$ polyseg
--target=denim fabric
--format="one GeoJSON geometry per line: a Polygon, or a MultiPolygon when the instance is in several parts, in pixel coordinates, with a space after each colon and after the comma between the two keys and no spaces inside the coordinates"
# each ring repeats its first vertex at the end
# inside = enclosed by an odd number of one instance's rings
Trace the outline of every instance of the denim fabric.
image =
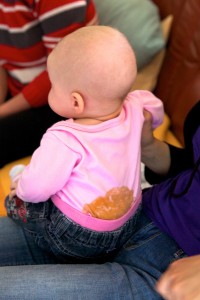
{"type": "Polygon", "coordinates": [[[157,300],[162,298],[155,292],[155,283],[162,273],[172,261],[184,256],[184,253],[179,249],[174,241],[160,231],[150,222],[148,218],[141,213],[139,218],[135,227],[135,232],[120,251],[118,255],[108,262],[103,264],[57,264],[58,261],[49,256],[42,251],[22,227],[15,223],[9,218],[0,218],[0,291],[0,299],[13,300],[48,300],[72,300],[76,299],[85,300],[117,300],[121,299],[130,300],[157,300]]]}
{"type": "Polygon", "coordinates": [[[99,232],[85,228],[74,222],[68,218],[53,204],[51,200],[36,204],[24,202],[16,198],[11,201],[6,198],[6,205],[8,213],[12,219],[22,224],[27,233],[32,236],[38,246],[49,253],[54,255],[62,262],[74,262],[78,260],[82,262],[101,262],[108,259],[108,257],[117,251],[123,246],[133,233],[139,216],[141,211],[141,206],[137,211],[135,215],[126,222],[123,226],[116,230],[104,232],[99,232]]]}

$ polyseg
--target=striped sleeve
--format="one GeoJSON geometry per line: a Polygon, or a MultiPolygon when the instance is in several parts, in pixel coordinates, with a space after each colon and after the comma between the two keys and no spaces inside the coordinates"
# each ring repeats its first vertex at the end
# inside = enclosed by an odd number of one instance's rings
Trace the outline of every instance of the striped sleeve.
{"type": "Polygon", "coordinates": [[[55,46],[61,38],[79,28],[84,26],[96,24],[97,20],[94,5],[92,1],[79,0],[73,1],[59,0],[53,1],[49,1],[39,0],[36,8],[40,25],[43,33],[43,41],[46,48],[49,53],[55,46]]]}
{"type": "MultiPolygon", "coordinates": [[[[48,54],[51,52],[51,51],[60,40],[61,38],[79,28],[84,26],[97,24],[96,14],[94,5],[92,1],[70,1],[56,0],[56,7],[52,8],[53,3],[55,6],[55,1],[45,1],[39,0],[37,8],[39,19],[43,33],[43,42],[48,54]]],[[[33,107],[41,106],[47,103],[48,93],[50,89],[50,84],[47,73],[48,72],[44,71],[38,76],[22,90],[22,92],[25,98],[29,103],[33,107]]]]}
{"type": "Polygon", "coordinates": [[[11,94],[15,95],[22,92],[25,98],[31,106],[35,107],[43,105],[47,103],[47,98],[50,86],[46,69],[46,61],[49,54],[61,38],[79,28],[84,26],[93,25],[97,23],[96,13],[94,4],[92,0],[28,0],[20,1],[0,0],[0,64],[8,71],[8,84],[11,94]]]}

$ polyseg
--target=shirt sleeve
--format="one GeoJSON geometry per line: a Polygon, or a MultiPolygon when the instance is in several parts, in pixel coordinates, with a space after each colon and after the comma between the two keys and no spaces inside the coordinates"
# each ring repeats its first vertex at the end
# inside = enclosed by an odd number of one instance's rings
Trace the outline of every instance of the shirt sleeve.
{"type": "Polygon", "coordinates": [[[36,203],[46,201],[54,194],[62,189],[69,179],[72,171],[76,163],[78,158],[78,154],[62,143],[60,139],[50,132],[47,132],[43,137],[40,147],[34,152],[30,163],[24,170],[18,182],[17,190],[16,192],[18,197],[24,201],[36,203]]]}
{"type": "MultiPolygon", "coordinates": [[[[73,1],[65,0],[47,1],[42,0],[38,1],[34,1],[35,3],[34,9],[33,13],[36,15],[39,22],[42,33],[42,42],[47,55],[48,55],[60,40],[65,36],[79,28],[85,26],[89,25],[93,25],[97,23],[97,19],[96,12],[94,4],[92,0],[88,1],[79,1],[77,0],[73,1]]],[[[38,75],[35,79],[22,89],[22,93],[27,101],[32,107],[36,107],[41,106],[47,103],[48,94],[50,89],[50,82],[48,76],[47,71],[43,71],[40,75],[38,75]]]]}
{"type": "Polygon", "coordinates": [[[27,101],[31,106],[32,107],[39,107],[47,104],[48,102],[48,94],[50,90],[51,86],[47,71],[44,71],[39,75],[31,82],[22,89],[22,93],[27,101]]]}
{"type": "Polygon", "coordinates": [[[160,125],[162,124],[164,117],[164,109],[162,101],[155,96],[155,95],[148,91],[142,91],[143,95],[142,100],[143,98],[143,104],[144,108],[152,114],[152,125],[153,129],[154,129],[160,125]]]}
{"type": "MultiPolygon", "coordinates": [[[[148,91],[144,90],[137,90],[130,93],[130,97],[132,93],[134,95],[133,102],[135,97],[136,98],[137,98],[141,104],[142,107],[151,113],[152,117],[152,125],[153,129],[154,129],[160,125],[162,124],[164,117],[164,110],[162,101],[159,99],[152,93],[148,91]]],[[[128,97],[129,99],[129,94],[128,97]]]]}

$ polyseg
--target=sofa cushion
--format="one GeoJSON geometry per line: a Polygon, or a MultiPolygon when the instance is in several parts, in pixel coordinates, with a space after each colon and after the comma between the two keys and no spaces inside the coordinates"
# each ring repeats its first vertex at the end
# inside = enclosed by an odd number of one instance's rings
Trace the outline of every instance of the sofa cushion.
{"type": "Polygon", "coordinates": [[[200,46],[200,2],[197,0],[154,0],[159,6],[162,16],[166,15],[170,10],[174,17],[173,27],[170,36],[170,38],[158,81],[155,91],[156,96],[163,100],[166,112],[169,116],[171,121],[171,129],[180,142],[184,145],[184,138],[183,131],[185,118],[193,106],[199,101],[200,97],[200,46]]]}
{"type": "Polygon", "coordinates": [[[111,26],[116,28],[125,34],[134,49],[137,59],[138,69],[140,69],[150,62],[154,55],[165,46],[161,28],[160,19],[157,7],[154,3],[149,0],[127,0],[123,1],[119,0],[94,0],[99,17],[99,21],[100,25],[106,25],[111,26]]]}
{"type": "MultiPolygon", "coordinates": [[[[132,90],[142,89],[145,90],[153,91],[157,83],[157,81],[163,61],[165,54],[166,50],[167,49],[163,48],[154,57],[151,61],[150,63],[149,63],[138,72],[136,79],[133,85],[132,90]]],[[[167,43],[172,24],[173,19],[173,15],[169,15],[161,22],[162,32],[165,43],[167,43]]]]}

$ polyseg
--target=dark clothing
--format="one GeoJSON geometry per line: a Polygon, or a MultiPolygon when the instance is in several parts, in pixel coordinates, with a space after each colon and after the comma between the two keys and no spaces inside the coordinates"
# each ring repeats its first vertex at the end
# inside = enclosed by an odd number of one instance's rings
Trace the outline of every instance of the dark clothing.
{"type": "Polygon", "coordinates": [[[53,112],[48,105],[42,107],[30,109],[26,111],[15,114],[5,118],[0,119],[0,139],[1,143],[0,158],[0,169],[6,164],[12,161],[31,155],[36,148],[38,147],[42,136],[50,126],[57,122],[61,120],[62,118],[53,112]]]}
{"type": "MultiPolygon", "coordinates": [[[[185,145],[185,149],[178,149],[174,147],[170,147],[171,151],[171,168],[168,177],[172,176],[171,178],[159,184],[155,185],[144,193],[143,200],[143,206],[146,213],[155,223],[160,229],[168,233],[172,237],[173,237],[183,250],[189,255],[194,255],[200,253],[200,199],[200,100],[193,108],[188,115],[186,119],[184,129],[185,145]]],[[[148,169],[148,180],[151,173],[154,182],[156,177],[148,169]]]]}

